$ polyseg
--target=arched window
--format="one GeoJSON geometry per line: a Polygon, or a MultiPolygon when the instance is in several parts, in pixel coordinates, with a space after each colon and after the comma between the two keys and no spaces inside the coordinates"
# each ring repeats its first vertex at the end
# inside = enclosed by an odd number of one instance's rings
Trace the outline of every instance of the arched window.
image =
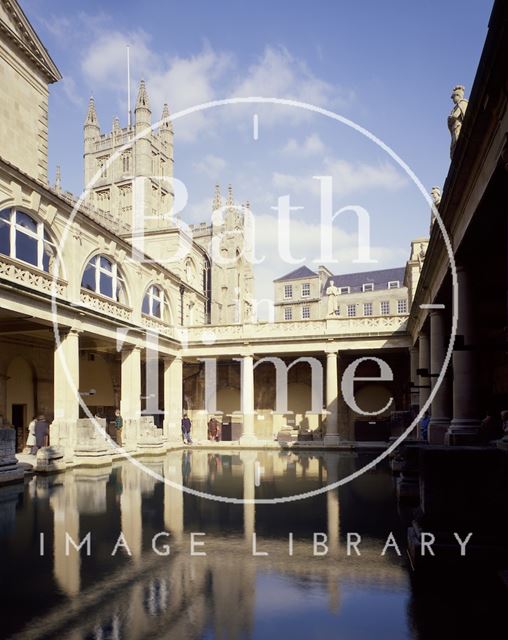
{"type": "Polygon", "coordinates": [[[42,222],[38,222],[29,215],[13,207],[0,211],[0,253],[35,266],[40,269],[49,272],[52,268],[56,254],[56,247],[51,241],[42,222]]]}
{"type": "Polygon", "coordinates": [[[163,291],[155,285],[151,285],[144,296],[142,308],[142,313],[158,318],[163,318],[163,308],[164,300],[163,291]]]}
{"type": "Polygon", "coordinates": [[[116,264],[104,255],[95,255],[88,263],[84,271],[81,284],[82,288],[101,294],[122,303],[126,302],[125,284],[123,279],[116,264]]]}

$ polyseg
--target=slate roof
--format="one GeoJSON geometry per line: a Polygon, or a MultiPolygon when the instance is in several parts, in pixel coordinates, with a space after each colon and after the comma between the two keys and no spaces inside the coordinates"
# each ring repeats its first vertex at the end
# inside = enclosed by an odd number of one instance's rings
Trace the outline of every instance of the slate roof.
{"type": "Polygon", "coordinates": [[[298,279],[302,279],[312,277],[316,277],[318,274],[314,272],[306,266],[304,265],[293,271],[279,278],[274,280],[274,282],[278,282],[289,281],[298,279]]]}
{"type": "Polygon", "coordinates": [[[334,280],[334,285],[338,288],[350,286],[350,293],[362,292],[362,284],[374,283],[374,291],[388,289],[388,282],[393,281],[399,281],[402,287],[404,280],[405,267],[398,268],[394,268],[348,274],[336,275],[329,277],[325,283],[323,291],[330,285],[330,281],[334,280]]]}

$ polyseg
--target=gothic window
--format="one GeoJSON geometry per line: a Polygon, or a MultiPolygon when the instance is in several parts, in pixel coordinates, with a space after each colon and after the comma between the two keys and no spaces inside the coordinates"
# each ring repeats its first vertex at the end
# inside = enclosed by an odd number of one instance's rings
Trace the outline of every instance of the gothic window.
{"type": "Polygon", "coordinates": [[[162,318],[163,306],[163,293],[161,289],[155,285],[151,285],[147,291],[144,297],[142,308],[142,314],[149,315],[158,318],[162,318]]]}
{"type": "Polygon", "coordinates": [[[130,152],[127,152],[122,155],[122,173],[125,174],[129,174],[131,169],[131,156],[130,152]]]}
{"type": "Polygon", "coordinates": [[[119,302],[125,303],[126,299],[125,288],[125,284],[117,265],[104,255],[97,255],[92,258],[86,266],[83,274],[81,287],[113,299],[119,302]]]}
{"type": "Polygon", "coordinates": [[[38,222],[27,214],[14,208],[9,208],[0,212],[0,253],[32,265],[47,272],[51,270],[56,254],[56,249],[45,230],[42,222],[38,222]]]}
{"type": "Polygon", "coordinates": [[[106,212],[110,211],[110,189],[104,189],[96,192],[96,198],[97,206],[101,211],[106,212]]]}

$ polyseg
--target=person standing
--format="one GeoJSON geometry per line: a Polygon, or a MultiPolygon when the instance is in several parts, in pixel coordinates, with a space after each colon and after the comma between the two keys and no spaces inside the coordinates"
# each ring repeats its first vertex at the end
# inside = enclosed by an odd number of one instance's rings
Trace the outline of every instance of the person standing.
{"type": "Polygon", "coordinates": [[[430,415],[428,411],[426,411],[419,424],[420,430],[420,438],[425,441],[429,440],[428,439],[428,429],[430,421],[430,415]]]}
{"type": "Polygon", "coordinates": [[[28,435],[26,443],[26,447],[29,448],[30,455],[35,455],[37,450],[36,447],[35,426],[38,418],[34,415],[31,421],[28,426],[28,435]]]}
{"type": "Polygon", "coordinates": [[[123,419],[119,409],[115,409],[115,421],[116,437],[116,441],[117,443],[121,448],[122,444],[122,439],[123,419]]]}
{"type": "Polygon", "coordinates": [[[35,454],[38,449],[48,446],[49,442],[49,426],[48,422],[42,413],[38,418],[34,428],[35,434],[35,454]]]}
{"type": "Polygon", "coordinates": [[[184,413],[181,423],[183,442],[186,444],[192,444],[192,440],[190,434],[192,425],[191,421],[186,413],[184,413]]]}

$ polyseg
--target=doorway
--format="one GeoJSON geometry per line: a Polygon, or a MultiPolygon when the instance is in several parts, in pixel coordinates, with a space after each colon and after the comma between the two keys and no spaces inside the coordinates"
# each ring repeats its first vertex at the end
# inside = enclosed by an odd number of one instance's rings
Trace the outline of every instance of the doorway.
{"type": "Polygon", "coordinates": [[[15,429],[16,433],[16,452],[19,453],[23,451],[26,441],[28,433],[27,432],[27,404],[12,404],[12,418],[11,422],[15,429]]]}

